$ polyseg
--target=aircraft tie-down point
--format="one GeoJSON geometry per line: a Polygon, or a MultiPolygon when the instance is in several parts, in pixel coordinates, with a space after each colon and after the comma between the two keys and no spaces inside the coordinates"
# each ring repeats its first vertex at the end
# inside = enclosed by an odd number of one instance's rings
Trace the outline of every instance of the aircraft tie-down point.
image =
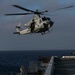
{"type": "MultiPolygon", "coordinates": [[[[45,34],[46,31],[50,32],[49,31],[49,29],[51,29],[54,23],[55,22],[51,21],[52,20],[48,17],[44,16],[43,17],[40,15],[47,15],[43,13],[47,13],[48,11],[47,10],[45,11],[39,12],[41,11],[35,10],[37,11],[30,10],[26,8],[24,8],[18,5],[11,5],[17,8],[21,9],[28,12],[29,13],[22,13],[8,14],[4,14],[9,16],[12,15],[25,15],[34,14],[34,17],[26,24],[23,25],[26,27],[26,28],[22,30],[20,26],[21,26],[21,24],[17,25],[16,28],[16,32],[13,33],[16,34],[25,34],[23,35],[27,34],[36,33],[40,33],[45,34]]],[[[75,7],[73,6],[69,6],[67,7],[66,7],[58,9],[57,10],[65,9],[75,7]]]]}

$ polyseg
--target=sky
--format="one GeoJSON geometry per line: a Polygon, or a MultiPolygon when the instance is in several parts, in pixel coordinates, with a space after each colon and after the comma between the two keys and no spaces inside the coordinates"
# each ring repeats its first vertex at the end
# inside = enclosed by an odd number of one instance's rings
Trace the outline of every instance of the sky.
{"type": "Polygon", "coordinates": [[[75,0],[0,0],[0,51],[4,51],[11,50],[9,51],[16,50],[14,51],[23,50],[75,50],[75,4],[75,0]],[[12,6],[13,5],[19,5],[26,8],[33,10],[39,9],[39,11],[49,10],[48,11],[48,15],[46,16],[51,18],[51,19],[54,23],[52,30],[53,31],[44,35],[38,34],[19,35],[14,35],[13,32],[17,31],[15,30],[16,24],[17,26],[20,22],[22,25],[23,30],[24,28],[24,26],[23,25],[29,21],[33,16],[34,15],[29,15],[23,16],[25,15],[15,16],[6,16],[3,14],[14,13],[26,12],[24,11],[19,9],[12,6]],[[70,5],[73,5],[74,6],[73,8],[65,9],[57,11],[57,9],[62,8],[70,5]]]}

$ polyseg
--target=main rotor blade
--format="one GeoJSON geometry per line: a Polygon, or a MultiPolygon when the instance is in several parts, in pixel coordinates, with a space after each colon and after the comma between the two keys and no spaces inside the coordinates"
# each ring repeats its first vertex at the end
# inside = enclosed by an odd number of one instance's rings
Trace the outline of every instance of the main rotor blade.
{"type": "Polygon", "coordinates": [[[49,11],[47,10],[45,11],[39,12],[41,13],[45,13],[49,11]]]}
{"type": "Polygon", "coordinates": [[[72,5],[70,6],[69,6],[62,8],[56,9],[59,10],[71,8],[75,7],[72,5]]]}
{"type": "Polygon", "coordinates": [[[4,14],[8,16],[13,15],[25,15],[34,14],[32,13],[16,13],[12,14],[4,14]]]}
{"type": "Polygon", "coordinates": [[[24,8],[18,5],[11,5],[13,6],[26,11],[34,12],[34,11],[24,8]]]}

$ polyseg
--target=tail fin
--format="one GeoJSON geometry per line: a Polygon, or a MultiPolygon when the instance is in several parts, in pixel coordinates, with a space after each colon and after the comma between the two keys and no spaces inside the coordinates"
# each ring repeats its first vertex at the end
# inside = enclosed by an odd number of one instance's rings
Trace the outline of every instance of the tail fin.
{"type": "Polygon", "coordinates": [[[16,32],[12,33],[15,34],[20,34],[21,28],[20,29],[21,23],[18,23],[20,24],[16,26],[16,32]]]}
{"type": "Polygon", "coordinates": [[[20,24],[16,26],[16,31],[19,32],[20,32],[21,28],[20,29],[21,23],[18,23],[20,24]]]}

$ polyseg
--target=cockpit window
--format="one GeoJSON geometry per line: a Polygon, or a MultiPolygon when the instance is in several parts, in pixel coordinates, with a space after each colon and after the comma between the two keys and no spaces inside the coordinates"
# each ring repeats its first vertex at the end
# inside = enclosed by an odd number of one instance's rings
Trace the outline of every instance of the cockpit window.
{"type": "Polygon", "coordinates": [[[50,18],[46,18],[49,20],[50,20],[50,18]]]}

